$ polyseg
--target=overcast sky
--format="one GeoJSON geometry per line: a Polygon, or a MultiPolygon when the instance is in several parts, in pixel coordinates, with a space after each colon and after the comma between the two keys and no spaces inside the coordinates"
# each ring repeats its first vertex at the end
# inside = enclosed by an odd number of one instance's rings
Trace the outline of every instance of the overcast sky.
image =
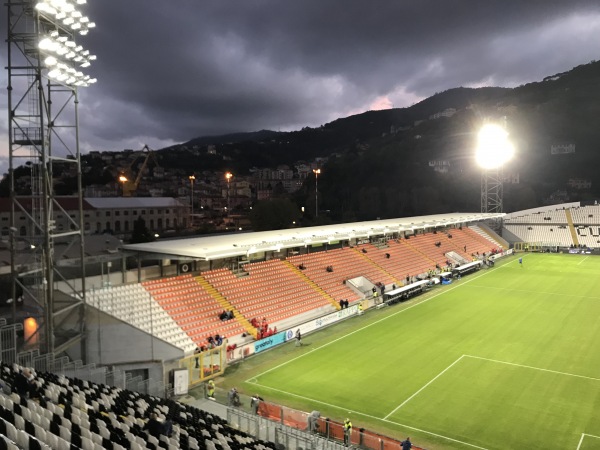
{"type": "MultiPolygon", "coordinates": [[[[82,10],[98,25],[83,42],[99,58],[88,70],[99,80],[95,86],[80,90],[80,138],[82,151],[140,149],[145,143],[155,149],[201,136],[262,129],[291,130],[324,124],[337,118],[369,110],[408,106],[439,91],[460,86],[495,86],[512,87],[561,72],[600,57],[600,1],[593,0],[289,0],[89,0],[82,10]]],[[[6,70],[2,71],[0,153],[7,155],[6,70]]],[[[6,43],[0,51],[1,68],[6,66],[6,43]]]]}

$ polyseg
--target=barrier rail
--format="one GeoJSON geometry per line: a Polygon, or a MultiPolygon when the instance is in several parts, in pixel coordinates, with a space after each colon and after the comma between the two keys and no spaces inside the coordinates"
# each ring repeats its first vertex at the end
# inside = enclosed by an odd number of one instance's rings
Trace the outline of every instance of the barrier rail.
{"type": "MultiPolygon", "coordinates": [[[[266,401],[260,401],[255,414],[251,406],[251,398],[245,394],[239,393],[239,406],[228,405],[228,391],[218,388],[214,391],[216,401],[227,406],[227,419],[230,425],[237,429],[248,433],[259,439],[268,440],[281,445],[285,448],[299,448],[317,450],[336,450],[346,448],[344,428],[343,424],[321,416],[317,410],[309,413],[266,401]]],[[[357,448],[373,450],[402,450],[401,441],[357,426],[354,422],[352,430],[348,436],[348,445],[357,448]]],[[[421,450],[418,446],[413,445],[412,449],[421,450]]]]}

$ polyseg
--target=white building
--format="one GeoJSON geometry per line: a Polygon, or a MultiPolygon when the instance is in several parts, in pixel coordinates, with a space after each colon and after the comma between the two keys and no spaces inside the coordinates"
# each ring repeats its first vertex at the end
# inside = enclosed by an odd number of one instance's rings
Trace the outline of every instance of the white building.
{"type": "Polygon", "coordinates": [[[567,144],[555,144],[551,145],[550,151],[552,155],[561,154],[568,154],[575,153],[576,148],[575,144],[569,143],[567,144]]]}
{"type": "MultiPolygon", "coordinates": [[[[133,230],[135,221],[140,217],[144,219],[146,227],[152,232],[157,232],[186,227],[190,211],[190,206],[176,199],[168,197],[108,197],[104,198],[83,198],[83,225],[85,234],[96,234],[108,232],[118,235],[129,236],[133,230]]],[[[54,208],[54,224],[58,232],[71,230],[76,228],[75,224],[79,224],[78,197],[58,197],[57,200],[62,209],[54,208]]],[[[2,235],[8,235],[10,219],[10,201],[7,197],[0,200],[0,230],[2,235]]],[[[17,213],[15,219],[15,227],[19,236],[33,236],[35,231],[25,228],[32,223],[26,219],[25,213],[17,213]]],[[[31,212],[31,202],[21,198],[20,202],[31,212]]]]}

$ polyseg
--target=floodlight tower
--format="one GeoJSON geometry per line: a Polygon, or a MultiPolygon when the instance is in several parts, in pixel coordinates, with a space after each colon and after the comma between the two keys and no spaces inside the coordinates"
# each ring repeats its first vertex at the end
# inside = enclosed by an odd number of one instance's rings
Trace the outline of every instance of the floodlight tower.
{"type": "MultiPolygon", "coordinates": [[[[80,6],[87,0],[7,0],[8,90],[8,114],[10,203],[11,207],[9,234],[11,254],[12,293],[14,298],[19,284],[26,300],[37,302],[44,312],[38,333],[42,351],[58,354],[78,343],[82,344],[80,357],[85,361],[85,289],[83,208],[78,113],[78,88],[92,85],[96,80],[82,72],[96,57],[76,41],[79,37],[88,33],[96,25],[80,12],[80,6]],[[71,218],[60,203],[54,190],[53,175],[58,164],[64,172],[75,174],[77,180],[78,194],[77,198],[78,214],[71,218]],[[78,247],[79,260],[76,274],[66,275],[66,268],[62,263],[65,252],[78,247]],[[16,168],[29,166],[31,177],[15,179],[16,168]],[[62,217],[68,221],[62,230],[56,221],[62,217]],[[24,251],[23,242],[31,244],[24,251]]],[[[13,321],[17,319],[13,306],[13,321]]]]}
{"type": "Polygon", "coordinates": [[[508,140],[508,134],[503,126],[491,124],[485,124],[478,134],[478,141],[476,153],[476,160],[478,164],[482,169],[481,178],[481,212],[486,213],[499,213],[503,212],[503,165],[511,159],[514,154],[514,148],[508,140]]]}

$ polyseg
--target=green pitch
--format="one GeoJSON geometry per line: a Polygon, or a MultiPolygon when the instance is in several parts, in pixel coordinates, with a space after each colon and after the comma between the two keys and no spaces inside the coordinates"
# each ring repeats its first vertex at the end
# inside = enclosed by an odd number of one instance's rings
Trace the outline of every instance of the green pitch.
{"type": "Polygon", "coordinates": [[[522,266],[515,257],[444,287],[439,287],[424,296],[409,302],[366,314],[305,338],[306,346],[297,348],[291,343],[248,361],[228,375],[227,383],[235,383],[248,393],[256,391],[269,400],[309,411],[317,409],[325,416],[343,420],[348,415],[356,427],[365,427],[398,438],[410,436],[415,444],[432,449],[505,448],[600,450],[600,258],[580,255],[524,254],[522,266]]]}

